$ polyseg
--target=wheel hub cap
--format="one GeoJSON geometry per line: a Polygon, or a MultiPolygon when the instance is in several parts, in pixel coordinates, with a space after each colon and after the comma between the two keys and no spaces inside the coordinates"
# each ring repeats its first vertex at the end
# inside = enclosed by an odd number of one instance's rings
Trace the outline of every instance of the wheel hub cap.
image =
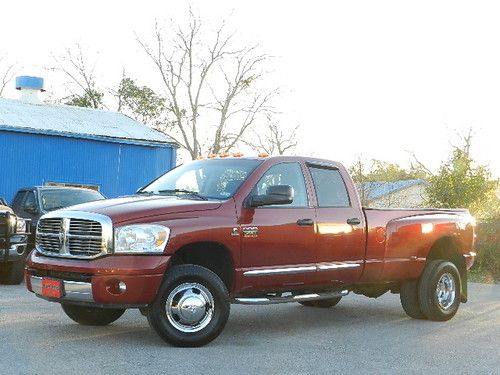
{"type": "Polygon", "coordinates": [[[436,289],[436,295],[438,303],[442,310],[446,310],[450,308],[455,300],[456,289],[454,277],[448,273],[444,273],[438,281],[436,289]]]}
{"type": "Polygon", "coordinates": [[[171,291],[166,301],[166,312],[169,322],[177,329],[182,332],[195,332],[199,331],[208,325],[212,319],[214,308],[214,300],[212,295],[208,289],[202,285],[197,283],[183,283],[171,291]]]}

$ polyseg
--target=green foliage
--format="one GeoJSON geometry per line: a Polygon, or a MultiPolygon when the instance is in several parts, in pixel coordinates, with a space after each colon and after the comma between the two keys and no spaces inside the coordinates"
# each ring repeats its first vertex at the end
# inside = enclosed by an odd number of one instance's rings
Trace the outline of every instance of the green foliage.
{"type": "Polygon", "coordinates": [[[456,148],[453,153],[450,159],[442,164],[438,173],[430,178],[430,185],[427,189],[427,202],[430,206],[448,208],[468,208],[472,214],[481,217],[489,216],[487,212],[495,211],[495,200],[498,211],[498,199],[496,196],[497,181],[491,181],[491,175],[487,167],[479,165],[477,167],[469,154],[468,146],[463,149],[456,148]]]}
{"type": "Polygon", "coordinates": [[[388,182],[413,179],[424,179],[428,178],[427,172],[421,168],[412,166],[408,169],[403,168],[397,164],[379,160],[372,159],[368,165],[360,159],[358,159],[355,164],[350,167],[349,171],[355,183],[372,182],[388,182]]]}
{"type": "Polygon", "coordinates": [[[158,126],[161,122],[162,114],[166,108],[166,104],[165,99],[156,94],[152,89],[146,86],[138,86],[134,80],[125,76],[121,81],[116,95],[119,102],[119,110],[122,111],[128,112],[137,120],[149,125],[158,126]]]}
{"type": "Polygon", "coordinates": [[[500,281],[500,216],[478,223],[476,228],[477,240],[475,246],[475,250],[478,254],[471,272],[472,279],[481,282],[496,282],[500,281]]]}
{"type": "Polygon", "coordinates": [[[73,95],[69,97],[65,104],[75,106],[83,107],[94,108],[98,109],[103,108],[103,100],[104,94],[98,91],[93,89],[89,89],[82,95],[73,95]]]}

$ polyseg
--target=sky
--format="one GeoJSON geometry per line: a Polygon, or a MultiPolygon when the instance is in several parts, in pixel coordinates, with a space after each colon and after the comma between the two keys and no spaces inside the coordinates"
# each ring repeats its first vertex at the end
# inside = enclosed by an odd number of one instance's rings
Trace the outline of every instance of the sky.
{"type": "MultiPolygon", "coordinates": [[[[474,158],[490,167],[495,177],[500,177],[500,159],[498,150],[500,113],[500,2],[496,1],[291,1],[234,0],[228,1],[102,1],[88,0],[82,3],[55,0],[39,1],[17,1],[3,0],[0,15],[0,54],[19,64],[19,74],[40,75],[45,78],[48,93],[57,91],[62,79],[48,68],[54,65],[51,54],[57,55],[77,42],[99,53],[97,79],[110,85],[120,77],[123,67],[142,82],[154,83],[156,75],[135,40],[136,36],[150,36],[156,20],[184,20],[189,5],[211,26],[230,16],[230,24],[242,41],[259,44],[265,52],[275,57],[267,85],[281,87],[283,92],[277,102],[283,124],[292,125],[300,124],[298,153],[336,160],[349,165],[359,156],[395,162],[407,166],[414,152],[427,167],[436,170],[450,152],[452,144],[458,144],[457,133],[466,133],[470,127],[474,133],[472,152],[474,158]]],[[[12,84],[3,96],[17,97],[12,84]]]]}

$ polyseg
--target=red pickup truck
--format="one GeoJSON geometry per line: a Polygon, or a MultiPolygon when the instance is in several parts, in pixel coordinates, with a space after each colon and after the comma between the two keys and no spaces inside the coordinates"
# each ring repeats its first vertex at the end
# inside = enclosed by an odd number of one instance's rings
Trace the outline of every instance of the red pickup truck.
{"type": "Polygon", "coordinates": [[[336,162],[305,157],[228,157],[194,161],[175,168],[141,189],[133,196],[88,203],[48,213],[38,223],[35,249],[28,260],[26,270],[26,287],[41,298],[60,303],[65,313],[77,323],[89,325],[106,325],[118,319],[127,308],[138,308],[148,319],[151,326],[165,341],[178,346],[198,346],[206,344],[219,335],[228,320],[231,303],[248,304],[265,304],[294,302],[313,307],[334,307],[349,291],[375,298],[388,291],[399,293],[403,309],[412,318],[442,321],[453,318],[461,302],[467,302],[467,271],[474,262],[474,220],[466,210],[410,209],[362,209],[353,182],[343,166],[336,162]]]}

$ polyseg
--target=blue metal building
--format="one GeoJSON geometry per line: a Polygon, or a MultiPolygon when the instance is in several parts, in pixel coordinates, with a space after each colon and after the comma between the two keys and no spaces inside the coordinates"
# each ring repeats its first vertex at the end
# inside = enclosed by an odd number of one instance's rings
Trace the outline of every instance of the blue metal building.
{"type": "Polygon", "coordinates": [[[22,187],[52,183],[76,184],[98,186],[101,192],[109,198],[134,193],[137,189],[175,166],[177,144],[169,137],[153,130],[121,113],[70,106],[27,103],[21,101],[0,98],[0,196],[11,202],[17,190],[22,187]]]}

